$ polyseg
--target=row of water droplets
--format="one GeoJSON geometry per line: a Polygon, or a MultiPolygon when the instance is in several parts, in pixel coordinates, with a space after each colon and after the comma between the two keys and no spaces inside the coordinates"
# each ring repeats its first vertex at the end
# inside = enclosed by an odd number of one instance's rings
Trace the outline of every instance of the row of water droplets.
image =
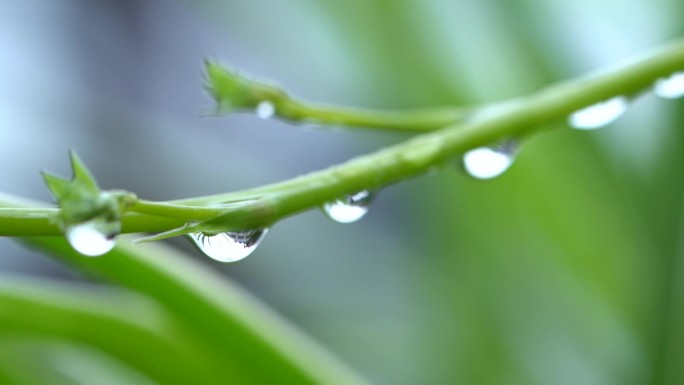
{"type": "MultiPolygon", "coordinates": [[[[222,262],[233,262],[243,259],[251,254],[257,247],[268,231],[268,228],[261,229],[219,233],[215,235],[210,235],[200,232],[186,235],[204,254],[213,259],[222,262]]],[[[95,219],[65,228],[65,237],[72,247],[82,255],[92,257],[100,256],[112,250],[115,245],[115,237],[119,234],[120,228],[113,231],[111,229],[111,223],[99,219],[95,219]]]]}
{"type": "MultiPolygon", "coordinates": [[[[186,235],[206,256],[221,262],[234,262],[246,258],[258,247],[268,231],[268,228],[229,232],[212,235],[200,233],[186,235]]],[[[466,152],[462,159],[463,167],[468,174],[477,179],[490,179],[500,175],[512,165],[519,148],[519,142],[511,139],[493,146],[477,148],[466,152]]],[[[106,253],[113,248],[118,230],[117,224],[96,219],[67,228],[65,232],[67,240],[79,253],[88,256],[98,256],[106,253]]],[[[585,130],[597,129],[614,121],[628,109],[629,101],[625,96],[619,96],[595,104],[572,113],[568,118],[568,122],[573,128],[585,130]]],[[[330,219],[340,223],[350,223],[360,220],[367,212],[376,195],[375,191],[363,190],[323,204],[321,208],[330,219]]],[[[684,72],[678,72],[667,78],[659,79],[654,85],[653,90],[656,95],[663,98],[672,99],[684,96],[684,72]]],[[[276,108],[271,101],[263,101],[257,105],[255,112],[261,119],[269,119],[275,114],[276,108]]]]}
{"type": "MultiPolygon", "coordinates": [[[[517,141],[509,140],[494,146],[477,148],[465,153],[462,160],[463,167],[468,174],[477,179],[491,179],[504,173],[513,163],[519,147],[517,141]]],[[[575,129],[590,130],[604,127],[619,118],[629,107],[629,100],[623,96],[618,96],[576,111],[568,117],[568,124],[575,129]]],[[[653,87],[653,92],[656,96],[668,99],[674,99],[684,96],[684,72],[678,72],[668,77],[657,80],[653,87]]]]}
{"type": "MultiPolygon", "coordinates": [[[[237,232],[228,232],[212,236],[201,234],[192,234],[188,237],[208,256],[221,262],[232,262],[245,258],[253,252],[266,234],[267,228],[237,232]]],[[[477,148],[465,153],[462,160],[463,167],[470,176],[479,179],[492,179],[504,173],[512,164],[519,149],[519,141],[510,139],[493,146],[477,148]]],[[[569,116],[568,121],[571,126],[578,129],[594,129],[605,126],[615,120],[628,109],[628,98],[619,96],[577,111],[569,116]]],[[[321,209],[331,219],[340,223],[351,223],[360,220],[367,212],[377,193],[369,190],[363,190],[355,193],[347,194],[340,198],[322,205],[321,209]]],[[[664,98],[677,98],[684,95],[684,73],[677,73],[668,78],[658,80],[654,86],[654,94],[664,98]]],[[[255,112],[261,119],[269,119],[276,113],[275,105],[268,101],[263,101],[257,105],[255,112]]]]}
{"type": "MultiPolygon", "coordinates": [[[[187,235],[188,239],[203,253],[214,260],[222,262],[235,262],[245,258],[254,252],[268,231],[268,228],[220,233],[215,235],[211,235],[199,232],[187,235]]],[[[375,197],[375,193],[367,190],[363,190],[352,194],[348,194],[341,198],[324,204],[321,208],[330,219],[340,223],[350,223],[359,220],[368,212],[370,204],[375,197]]]]}
{"type": "MultiPolygon", "coordinates": [[[[617,96],[579,110],[569,116],[568,122],[573,128],[585,130],[590,130],[603,127],[614,121],[627,111],[629,105],[629,99],[623,96],[617,96]]],[[[653,93],[660,98],[673,99],[684,96],[684,72],[677,72],[666,78],[657,79],[653,87],[653,93]]]]}

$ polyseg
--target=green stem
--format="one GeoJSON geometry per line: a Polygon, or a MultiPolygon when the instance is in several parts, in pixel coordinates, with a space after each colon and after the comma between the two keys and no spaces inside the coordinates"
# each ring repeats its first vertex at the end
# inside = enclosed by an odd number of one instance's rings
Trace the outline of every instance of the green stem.
{"type": "Polygon", "coordinates": [[[0,207],[0,235],[5,236],[21,236],[44,235],[56,235],[60,234],[58,227],[51,219],[55,217],[60,210],[56,208],[23,208],[11,207],[22,203],[16,201],[13,197],[5,195],[0,195],[0,206],[11,206],[9,207],[0,207]]]}
{"type": "MultiPolygon", "coordinates": [[[[234,230],[266,226],[293,214],[313,208],[343,195],[365,189],[375,189],[403,180],[411,178],[448,163],[456,156],[468,150],[489,144],[505,138],[527,135],[542,124],[564,118],[577,110],[618,95],[633,95],[651,86],[655,80],[684,69],[684,38],[627,63],[570,81],[566,81],[541,90],[537,93],[485,108],[465,122],[412,138],[403,143],[349,161],[343,164],[278,183],[238,192],[174,201],[157,205],[149,203],[138,208],[147,213],[134,218],[141,223],[147,221],[149,226],[129,226],[123,230],[151,231],[169,230],[177,226],[180,221],[175,219],[161,225],[146,214],[162,215],[176,218],[181,217],[188,221],[206,219],[211,211],[198,210],[196,206],[213,206],[224,203],[246,200],[246,203],[231,205],[220,210],[221,214],[209,223],[212,229],[234,230]]],[[[0,211],[0,235],[21,235],[12,226],[28,232],[40,220],[33,217],[21,218],[15,215],[9,217],[10,226],[5,225],[5,218],[0,211]]]]}
{"type": "Polygon", "coordinates": [[[447,107],[430,108],[402,111],[384,111],[344,108],[312,104],[296,100],[287,96],[273,101],[275,108],[275,115],[281,118],[292,122],[313,124],[325,126],[334,126],[357,127],[412,132],[429,132],[464,120],[474,109],[469,108],[447,107]]]}
{"type": "Polygon", "coordinates": [[[142,200],[138,200],[130,209],[131,211],[144,214],[163,216],[174,218],[179,218],[189,220],[205,220],[210,219],[225,212],[225,208],[219,207],[193,206],[183,205],[179,205],[171,203],[161,202],[157,202],[142,200]]]}
{"type": "Polygon", "coordinates": [[[252,111],[263,102],[270,102],[274,108],[273,115],[287,121],[334,126],[358,127],[413,132],[429,132],[463,120],[475,109],[460,107],[443,107],[398,111],[386,111],[346,108],[310,103],[294,98],[281,88],[268,83],[243,76],[212,61],[207,63],[208,82],[207,88],[217,102],[219,112],[223,111],[230,112],[237,110],[245,110],[252,111]]]}

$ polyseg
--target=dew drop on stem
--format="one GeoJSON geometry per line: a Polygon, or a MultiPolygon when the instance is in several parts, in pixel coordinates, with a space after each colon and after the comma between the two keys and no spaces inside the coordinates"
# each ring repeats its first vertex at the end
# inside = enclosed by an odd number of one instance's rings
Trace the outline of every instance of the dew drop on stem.
{"type": "Polygon", "coordinates": [[[367,190],[363,190],[352,194],[348,194],[340,198],[330,202],[325,203],[322,208],[326,215],[331,219],[339,223],[351,223],[357,221],[363,217],[368,211],[371,203],[374,199],[376,195],[374,192],[367,190]]]}
{"type": "Polygon", "coordinates": [[[514,140],[508,140],[497,146],[476,148],[465,153],[462,159],[463,168],[471,176],[477,179],[492,179],[504,173],[513,163],[518,150],[518,142],[514,140]]]}
{"type": "Polygon", "coordinates": [[[660,79],[655,82],[653,89],[654,94],[660,97],[668,99],[675,99],[684,96],[684,72],[677,72],[668,77],[660,79]]]}
{"type": "Polygon", "coordinates": [[[255,110],[256,113],[259,118],[264,119],[268,119],[272,118],[275,113],[275,107],[273,103],[269,101],[261,101],[257,106],[255,110]]]}
{"type": "Polygon", "coordinates": [[[70,226],[66,228],[65,233],[66,238],[70,245],[78,252],[83,255],[93,257],[102,255],[110,251],[115,245],[115,237],[118,233],[119,224],[97,219],[86,222],[70,226]]]}
{"type": "Polygon", "coordinates": [[[268,231],[268,228],[260,229],[221,233],[214,235],[209,235],[202,233],[187,234],[187,238],[193,242],[203,254],[219,262],[235,262],[243,259],[250,255],[258,246],[268,231]]]}
{"type": "Polygon", "coordinates": [[[600,128],[612,122],[622,115],[627,110],[629,103],[626,97],[622,96],[618,96],[595,104],[576,111],[569,116],[568,121],[571,127],[578,129],[587,130],[600,128]]]}

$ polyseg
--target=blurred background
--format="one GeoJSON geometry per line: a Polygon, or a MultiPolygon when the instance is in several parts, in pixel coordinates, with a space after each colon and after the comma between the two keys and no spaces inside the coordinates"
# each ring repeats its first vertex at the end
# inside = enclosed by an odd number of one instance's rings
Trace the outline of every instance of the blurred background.
{"type": "MultiPolygon", "coordinates": [[[[376,384],[684,384],[684,311],[683,219],[684,101],[643,96],[614,124],[594,132],[572,130],[562,124],[526,142],[514,166],[494,181],[474,181],[455,167],[385,189],[362,221],[349,225],[333,223],[315,210],[286,220],[274,227],[255,254],[240,263],[225,265],[208,260],[179,239],[170,242],[191,252],[197,260],[236,280],[376,384]]],[[[645,50],[684,33],[684,2],[675,0],[509,1],[480,0],[212,1],[110,0],[0,1],[0,192],[50,201],[38,171],[49,170],[69,177],[68,150],[75,149],[104,187],[128,189],[147,199],[164,200],[227,192],[291,178],[406,139],[404,134],[319,129],[263,120],[246,113],[220,118],[203,117],[214,106],[202,89],[202,61],[209,56],[257,77],[278,81],[293,94],[309,100],[371,108],[402,108],[492,102],[532,92],[547,84],[581,74],[645,50]]],[[[0,271],[83,281],[78,273],[7,239],[0,239],[0,271]]]]}

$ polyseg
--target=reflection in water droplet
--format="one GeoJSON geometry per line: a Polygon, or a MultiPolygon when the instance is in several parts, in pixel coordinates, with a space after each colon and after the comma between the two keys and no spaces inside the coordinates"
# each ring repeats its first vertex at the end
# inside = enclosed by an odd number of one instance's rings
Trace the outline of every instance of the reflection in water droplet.
{"type": "Polygon", "coordinates": [[[660,79],[655,82],[653,90],[656,95],[663,98],[672,99],[678,98],[684,96],[684,72],[677,72],[667,78],[660,79]]]}
{"type": "Polygon", "coordinates": [[[256,115],[262,119],[268,119],[272,117],[275,113],[275,107],[273,103],[269,101],[263,101],[258,104],[256,108],[256,115]]]}
{"type": "Polygon", "coordinates": [[[483,147],[474,149],[465,153],[463,157],[463,166],[466,172],[471,176],[478,179],[492,179],[504,173],[513,163],[518,147],[517,141],[509,140],[497,146],[491,147],[483,147]]]}
{"type": "Polygon", "coordinates": [[[573,113],[569,117],[569,123],[573,128],[587,130],[600,128],[614,121],[626,111],[628,107],[628,99],[622,96],[618,96],[595,104],[579,110],[573,113]]]}
{"type": "Polygon", "coordinates": [[[65,235],[68,241],[73,248],[80,253],[86,256],[99,256],[108,252],[114,247],[115,243],[114,237],[118,234],[118,224],[99,220],[94,220],[69,227],[65,230],[65,235]],[[112,231],[113,227],[117,229],[116,231],[112,231]]]}
{"type": "Polygon", "coordinates": [[[348,194],[341,198],[323,205],[323,210],[329,218],[339,223],[349,223],[357,221],[363,217],[368,212],[370,204],[375,197],[375,193],[367,190],[363,190],[353,194],[348,194]]]}
{"type": "Polygon", "coordinates": [[[250,230],[234,232],[226,232],[215,235],[207,235],[203,233],[198,233],[188,234],[187,237],[207,256],[217,261],[224,262],[235,262],[243,259],[250,255],[258,246],[268,231],[268,229],[257,229],[255,230],[250,230]]]}

